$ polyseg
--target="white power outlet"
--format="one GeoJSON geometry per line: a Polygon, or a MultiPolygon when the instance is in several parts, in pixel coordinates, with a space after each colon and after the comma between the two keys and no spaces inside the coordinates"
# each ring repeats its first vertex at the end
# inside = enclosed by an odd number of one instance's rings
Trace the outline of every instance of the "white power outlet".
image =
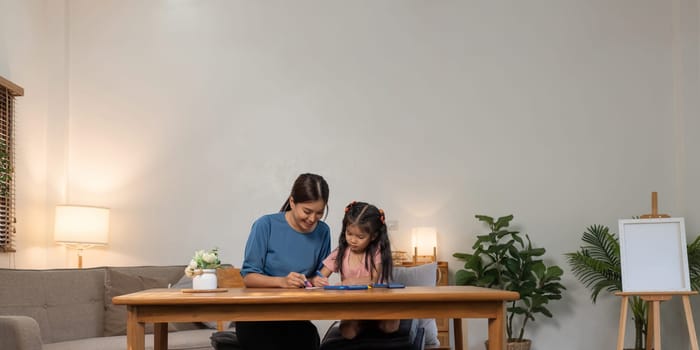
{"type": "Polygon", "coordinates": [[[387,230],[390,232],[394,232],[399,230],[399,224],[398,220],[388,220],[386,223],[387,226],[387,230]]]}

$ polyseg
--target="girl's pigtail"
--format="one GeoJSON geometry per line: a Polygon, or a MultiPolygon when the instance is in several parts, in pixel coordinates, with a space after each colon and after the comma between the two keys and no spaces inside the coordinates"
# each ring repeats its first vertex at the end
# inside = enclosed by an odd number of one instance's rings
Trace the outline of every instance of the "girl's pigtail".
{"type": "Polygon", "coordinates": [[[388,283],[392,281],[393,265],[391,247],[386,224],[384,222],[384,212],[380,208],[380,217],[382,221],[379,231],[379,246],[382,266],[381,283],[388,283]]]}

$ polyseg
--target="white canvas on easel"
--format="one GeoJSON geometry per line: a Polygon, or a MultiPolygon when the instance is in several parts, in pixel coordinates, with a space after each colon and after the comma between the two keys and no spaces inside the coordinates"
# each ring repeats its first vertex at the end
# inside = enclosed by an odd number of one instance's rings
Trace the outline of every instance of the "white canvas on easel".
{"type": "Polygon", "coordinates": [[[690,286],[684,218],[653,218],[651,219],[637,219],[619,220],[621,269],[623,292],[666,292],[691,291],[690,286]]]}
{"type": "Polygon", "coordinates": [[[627,308],[630,298],[638,298],[645,302],[648,309],[646,349],[651,349],[652,340],[655,350],[661,350],[660,303],[671,299],[674,295],[682,298],[688,331],[692,350],[700,350],[698,343],[689,299],[689,295],[698,295],[697,291],[691,291],[690,285],[684,218],[672,218],[667,214],[658,214],[657,192],[652,192],[652,213],[642,215],[641,219],[627,220],[619,220],[622,291],[614,294],[622,297],[618,335],[617,350],[623,350],[627,308]]]}

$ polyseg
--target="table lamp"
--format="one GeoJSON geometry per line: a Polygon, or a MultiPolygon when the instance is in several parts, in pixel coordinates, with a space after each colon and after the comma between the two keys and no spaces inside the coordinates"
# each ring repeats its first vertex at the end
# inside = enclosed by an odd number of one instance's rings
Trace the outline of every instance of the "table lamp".
{"type": "Polygon", "coordinates": [[[419,261],[428,261],[432,262],[437,260],[436,254],[437,240],[437,231],[435,227],[416,227],[412,229],[412,245],[414,249],[414,254],[413,259],[415,264],[419,261]]]}
{"type": "Polygon", "coordinates": [[[100,207],[72,205],[57,205],[55,211],[54,240],[59,244],[78,250],[78,267],[82,269],[82,250],[96,246],[104,246],[108,244],[109,221],[109,209],[100,207]]]}

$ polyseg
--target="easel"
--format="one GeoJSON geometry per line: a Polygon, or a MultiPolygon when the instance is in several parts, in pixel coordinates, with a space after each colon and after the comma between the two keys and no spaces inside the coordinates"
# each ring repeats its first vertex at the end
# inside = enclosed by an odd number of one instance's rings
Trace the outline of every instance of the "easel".
{"type": "MultiPolygon", "coordinates": [[[[637,296],[647,303],[647,325],[646,350],[652,350],[651,344],[653,339],[654,346],[653,350],[661,350],[660,321],[660,302],[669,300],[675,295],[680,295],[682,299],[691,346],[691,350],[699,350],[690,304],[689,296],[698,294],[698,292],[692,291],[677,291],[673,292],[619,292],[614,294],[622,297],[620,317],[620,322],[618,334],[617,350],[623,350],[627,311],[628,304],[630,296],[637,296]],[[653,332],[649,331],[653,329],[653,332]]],[[[654,218],[671,218],[666,214],[658,214],[657,196],[657,192],[652,192],[652,213],[642,215],[639,217],[643,219],[654,218]]]]}
{"type": "Polygon", "coordinates": [[[644,219],[655,218],[670,218],[670,215],[666,214],[658,214],[658,199],[657,192],[652,192],[652,198],[651,196],[652,204],[652,213],[648,214],[641,215],[640,218],[644,219]]]}
{"type": "Polygon", "coordinates": [[[673,295],[680,295],[682,298],[691,345],[691,350],[698,350],[698,344],[695,331],[689,299],[689,296],[699,294],[695,291],[679,292],[619,292],[614,294],[618,296],[622,296],[619,331],[618,335],[617,350],[623,350],[628,300],[629,296],[638,296],[647,303],[648,311],[646,345],[646,350],[651,350],[652,339],[654,344],[653,350],[661,350],[660,323],[660,302],[670,300],[673,295]],[[653,328],[653,332],[649,331],[653,328]]]}

